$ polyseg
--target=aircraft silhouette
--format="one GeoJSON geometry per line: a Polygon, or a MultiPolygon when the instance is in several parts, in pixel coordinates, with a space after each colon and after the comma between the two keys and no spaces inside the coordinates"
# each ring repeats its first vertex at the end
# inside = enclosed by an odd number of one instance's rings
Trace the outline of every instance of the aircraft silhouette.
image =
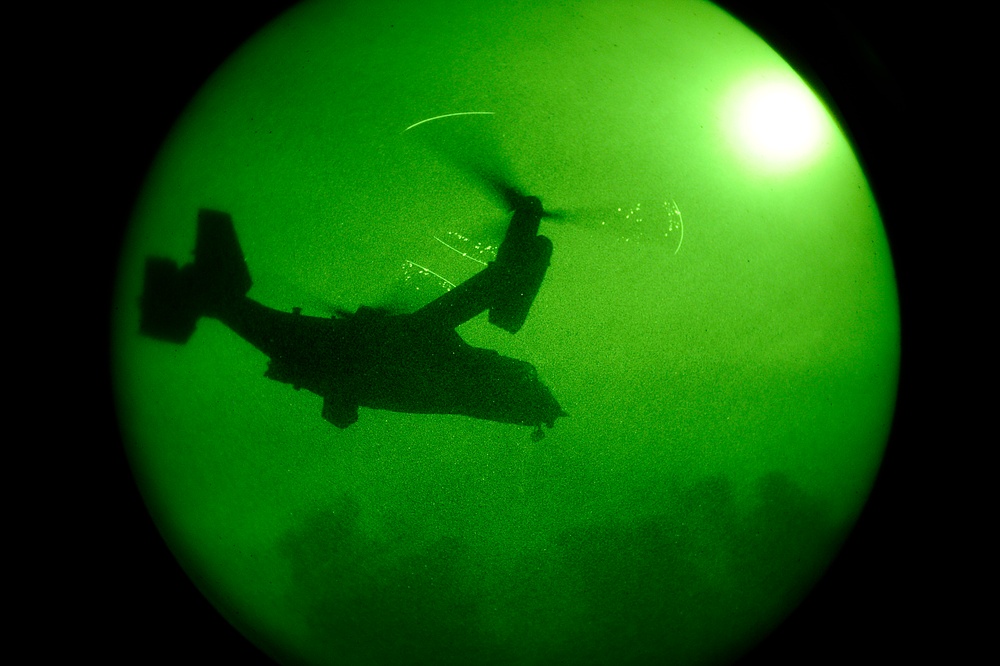
{"type": "Polygon", "coordinates": [[[425,306],[410,314],[393,314],[383,309],[361,306],[353,313],[341,312],[329,318],[302,315],[300,307],[286,313],[263,305],[246,296],[253,283],[230,216],[224,212],[200,209],[193,263],[180,267],[171,259],[150,257],[146,261],[144,290],[140,300],[140,333],[177,344],[187,343],[200,317],[214,317],[270,358],[265,377],[313,392],[323,398],[322,417],[339,428],[347,428],[359,419],[359,407],[419,414],[458,414],[486,420],[534,427],[533,440],[543,438],[542,423],[552,428],[556,419],[566,414],[530,363],[467,344],[454,328],[487,310],[490,323],[515,334],[522,327],[547,271],[553,248],[549,238],[537,234],[541,219],[549,215],[537,197],[527,196],[507,184],[492,182],[513,214],[495,260],[477,274],[425,306]]]}

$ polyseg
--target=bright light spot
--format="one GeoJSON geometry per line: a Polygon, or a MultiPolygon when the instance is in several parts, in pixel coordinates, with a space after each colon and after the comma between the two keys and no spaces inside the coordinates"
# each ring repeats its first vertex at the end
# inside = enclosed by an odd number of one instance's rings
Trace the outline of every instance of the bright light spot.
{"type": "Polygon", "coordinates": [[[726,117],[727,128],[737,150],[755,166],[781,170],[804,166],[819,156],[827,142],[830,130],[830,121],[823,107],[809,87],[792,75],[767,79],[756,78],[738,85],[729,99],[726,117]]]}

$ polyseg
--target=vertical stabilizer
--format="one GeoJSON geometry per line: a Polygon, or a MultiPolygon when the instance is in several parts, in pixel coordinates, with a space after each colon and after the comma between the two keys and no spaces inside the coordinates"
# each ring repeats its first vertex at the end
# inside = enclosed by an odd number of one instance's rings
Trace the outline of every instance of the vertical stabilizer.
{"type": "Polygon", "coordinates": [[[211,294],[212,299],[229,299],[243,297],[253,285],[234,227],[231,216],[227,213],[204,209],[200,209],[199,214],[194,269],[200,287],[211,294]]]}

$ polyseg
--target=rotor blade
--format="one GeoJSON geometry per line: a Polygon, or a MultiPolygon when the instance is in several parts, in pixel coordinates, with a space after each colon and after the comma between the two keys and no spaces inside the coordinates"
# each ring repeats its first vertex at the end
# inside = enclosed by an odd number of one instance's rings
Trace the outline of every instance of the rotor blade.
{"type": "MultiPolygon", "coordinates": [[[[509,213],[525,205],[529,195],[523,188],[516,184],[509,163],[500,149],[500,141],[496,134],[496,125],[491,112],[462,112],[442,115],[415,123],[405,130],[407,134],[421,141],[446,162],[468,177],[490,197],[498,207],[509,213]]],[[[565,218],[564,212],[543,210],[542,218],[561,220],[565,218]]]]}
{"type": "Polygon", "coordinates": [[[492,169],[484,165],[471,162],[453,161],[453,165],[476,182],[480,186],[484,188],[489,196],[494,199],[495,203],[507,212],[514,211],[518,204],[526,195],[521,189],[512,184],[510,179],[501,173],[501,169],[492,169]]]}
{"type": "Polygon", "coordinates": [[[492,114],[464,112],[444,115],[416,123],[406,130],[406,134],[421,142],[442,159],[470,179],[490,197],[499,206],[509,213],[526,194],[515,184],[508,162],[503,155],[492,114]]]}

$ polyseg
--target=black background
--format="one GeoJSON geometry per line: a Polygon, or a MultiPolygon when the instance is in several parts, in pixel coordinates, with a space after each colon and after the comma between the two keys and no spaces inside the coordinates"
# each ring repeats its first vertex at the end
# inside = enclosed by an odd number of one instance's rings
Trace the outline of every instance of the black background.
{"type": "MultiPolygon", "coordinates": [[[[96,298],[81,316],[93,318],[71,363],[75,374],[98,379],[72,392],[76,408],[61,412],[71,432],[87,431],[86,446],[71,438],[65,458],[71,480],[56,552],[45,566],[60,566],[63,576],[41,606],[50,634],[79,653],[110,662],[184,662],[268,663],[266,658],[229,626],[199,594],[175,562],[150,521],[133,484],[118,437],[107,368],[107,339],[107,318],[119,239],[149,164],[178,114],[212,71],[249,36],[293,3],[282,0],[262,2],[154,0],[112,10],[79,8],[63,14],[57,47],[70,57],[68,71],[41,78],[48,112],[61,107],[68,132],[61,155],[43,174],[71,211],[65,227],[66,267],[96,298]],[[76,247],[87,247],[85,266],[79,265],[76,247]]],[[[940,159],[946,138],[940,127],[941,100],[955,80],[941,56],[961,19],[944,10],[924,16],[912,4],[885,1],[807,2],[736,0],[722,4],[769,40],[832,102],[855,141],[883,212],[896,263],[903,313],[903,365],[896,419],[883,467],[862,518],[826,577],[782,627],[745,658],[747,664],[837,663],[859,661],[933,659],[941,653],[958,662],[964,645],[951,630],[961,607],[951,603],[962,543],[944,508],[957,486],[947,459],[930,457],[940,442],[941,391],[936,351],[941,317],[929,296],[940,276],[928,270],[926,239],[937,218],[925,194],[939,185],[928,174],[928,165],[940,159]]]]}

